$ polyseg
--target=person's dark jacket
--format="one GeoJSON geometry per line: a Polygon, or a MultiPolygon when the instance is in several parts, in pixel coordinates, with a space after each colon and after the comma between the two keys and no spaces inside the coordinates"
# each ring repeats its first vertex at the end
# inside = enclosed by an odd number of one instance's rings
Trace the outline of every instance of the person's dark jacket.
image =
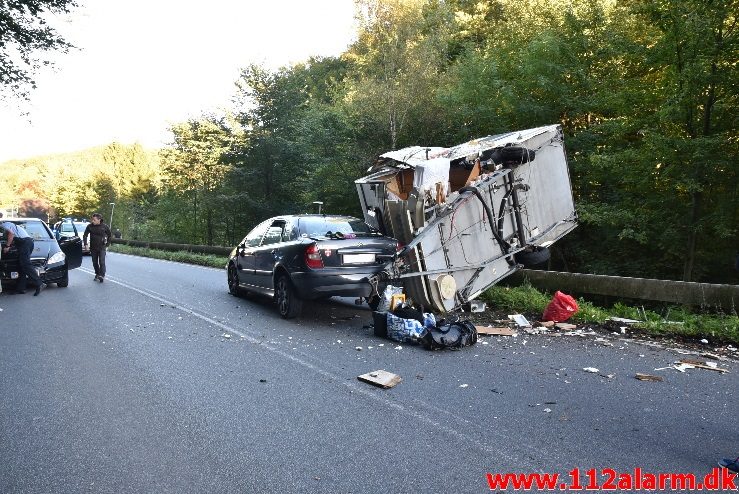
{"type": "Polygon", "coordinates": [[[86,228],[83,237],[83,243],[88,244],[88,235],[90,239],[89,247],[90,245],[90,250],[101,250],[105,248],[109,245],[112,234],[110,228],[105,224],[101,222],[100,224],[96,225],[92,223],[89,223],[86,228]]]}

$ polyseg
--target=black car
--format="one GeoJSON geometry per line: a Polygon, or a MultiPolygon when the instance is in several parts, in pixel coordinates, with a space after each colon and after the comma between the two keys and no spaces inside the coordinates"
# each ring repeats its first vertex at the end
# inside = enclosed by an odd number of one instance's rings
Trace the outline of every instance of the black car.
{"type": "MultiPolygon", "coordinates": [[[[68,270],[80,267],[82,260],[82,242],[78,236],[60,237],[58,241],[46,223],[40,219],[32,218],[2,218],[0,222],[8,221],[22,226],[25,230],[34,240],[34,248],[31,254],[31,261],[38,271],[42,280],[47,283],[55,283],[59,287],[67,287],[69,282],[68,270]]],[[[17,250],[12,245],[7,253],[0,254],[0,277],[3,285],[15,283],[18,277],[19,270],[17,250]]],[[[4,229],[0,229],[0,245],[4,248],[7,241],[5,237],[6,233],[4,229]]]]}
{"type": "MultiPolygon", "coordinates": [[[[57,240],[61,240],[61,237],[71,237],[76,235],[81,239],[83,239],[84,232],[89,222],[85,220],[81,220],[69,218],[64,218],[63,220],[54,224],[52,231],[57,240]]],[[[87,247],[83,244],[82,249],[82,254],[90,254],[89,243],[87,247]]]]}
{"type": "Polygon", "coordinates": [[[333,296],[351,296],[377,299],[377,290],[368,282],[368,277],[380,271],[385,263],[395,255],[399,244],[395,239],[384,236],[359,219],[348,216],[305,215],[271,217],[254,228],[231,253],[227,267],[227,277],[230,294],[237,295],[246,292],[257,292],[274,297],[281,317],[290,318],[300,314],[303,300],[326,298],[333,296]]]}

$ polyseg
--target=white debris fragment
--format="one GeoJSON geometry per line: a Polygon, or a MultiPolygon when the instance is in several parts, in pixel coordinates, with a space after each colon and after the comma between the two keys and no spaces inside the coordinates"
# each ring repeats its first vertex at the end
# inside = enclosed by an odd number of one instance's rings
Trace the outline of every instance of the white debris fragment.
{"type": "Polygon", "coordinates": [[[362,347],[360,346],[356,346],[355,349],[357,351],[362,351],[362,347]]]}
{"type": "Polygon", "coordinates": [[[231,335],[226,333],[224,333],[221,335],[223,338],[230,339],[231,337],[231,335]]]}
{"type": "Polygon", "coordinates": [[[590,373],[598,373],[599,371],[599,369],[592,367],[587,367],[583,368],[583,371],[590,373]]]}
{"type": "Polygon", "coordinates": [[[550,413],[553,411],[549,408],[546,408],[542,410],[546,413],[550,413]]]}
{"type": "Polygon", "coordinates": [[[402,350],[402,346],[399,345],[394,348],[396,350],[402,350]]]}
{"type": "Polygon", "coordinates": [[[707,339],[702,339],[699,341],[703,344],[707,344],[709,343],[707,339]]]}
{"type": "Polygon", "coordinates": [[[470,385],[466,384],[462,384],[458,387],[462,388],[466,388],[470,385]]]}
{"type": "Polygon", "coordinates": [[[531,324],[529,322],[523,315],[519,314],[516,314],[512,315],[508,315],[509,319],[514,321],[519,327],[531,327],[531,324]]]}
{"type": "Polygon", "coordinates": [[[608,319],[612,321],[624,323],[622,324],[633,324],[638,323],[641,321],[631,319],[615,317],[609,317],[608,319]]]}
{"type": "Polygon", "coordinates": [[[343,342],[341,340],[337,340],[337,343],[341,344],[343,342]]]}

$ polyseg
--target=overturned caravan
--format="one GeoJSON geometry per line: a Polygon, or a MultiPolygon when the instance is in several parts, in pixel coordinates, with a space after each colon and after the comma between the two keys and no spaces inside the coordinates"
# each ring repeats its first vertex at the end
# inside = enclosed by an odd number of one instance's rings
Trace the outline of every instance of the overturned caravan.
{"type": "Polygon", "coordinates": [[[447,312],[474,300],[480,293],[518,269],[543,263],[549,259],[549,246],[576,227],[576,217],[561,127],[553,125],[476,139],[451,148],[415,146],[383,154],[369,170],[371,174],[356,181],[365,221],[385,234],[396,238],[406,246],[372,281],[379,292],[385,284],[402,285],[405,293],[417,307],[440,312],[447,312]]]}

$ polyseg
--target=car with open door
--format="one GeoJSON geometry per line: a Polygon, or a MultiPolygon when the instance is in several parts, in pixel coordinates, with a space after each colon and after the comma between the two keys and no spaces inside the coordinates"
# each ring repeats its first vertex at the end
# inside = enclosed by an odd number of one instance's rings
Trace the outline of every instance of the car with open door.
{"type": "MultiPolygon", "coordinates": [[[[41,278],[45,283],[55,283],[59,287],[67,287],[69,282],[68,270],[81,266],[82,260],[82,243],[78,235],[68,236],[60,236],[58,240],[45,222],[36,218],[3,218],[2,221],[8,221],[21,226],[34,240],[34,248],[31,254],[31,262],[38,271],[41,278]]],[[[18,279],[19,273],[18,252],[12,245],[7,253],[0,254],[0,279],[3,285],[14,285],[18,279]]],[[[0,246],[5,247],[7,240],[5,231],[0,228],[0,246]]]]}
{"type": "Polygon", "coordinates": [[[360,219],[348,216],[307,214],[278,216],[264,221],[251,230],[231,253],[227,266],[227,280],[230,293],[236,295],[251,292],[259,293],[273,297],[282,317],[291,318],[300,314],[303,301],[339,296],[366,298],[372,307],[378,301],[377,290],[369,281],[397,252],[399,245],[395,239],[383,235],[360,219]]]}

